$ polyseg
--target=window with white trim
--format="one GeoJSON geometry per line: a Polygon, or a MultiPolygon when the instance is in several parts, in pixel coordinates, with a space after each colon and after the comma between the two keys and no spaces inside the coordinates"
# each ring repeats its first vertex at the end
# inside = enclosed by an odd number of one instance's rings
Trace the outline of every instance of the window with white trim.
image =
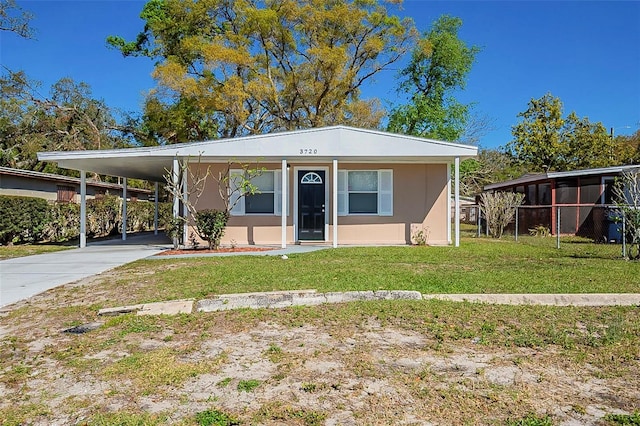
{"type": "Polygon", "coordinates": [[[343,216],[348,215],[368,215],[389,216],[393,215],[393,170],[344,170],[338,172],[338,214],[343,216]]]}
{"type": "Polygon", "coordinates": [[[238,200],[240,194],[235,190],[240,184],[242,177],[243,170],[236,169],[230,171],[230,206],[232,204],[231,215],[236,216],[240,216],[252,214],[263,215],[281,215],[282,199],[282,172],[278,170],[272,171],[265,171],[251,179],[251,184],[257,187],[258,192],[254,194],[245,196],[238,200]]]}

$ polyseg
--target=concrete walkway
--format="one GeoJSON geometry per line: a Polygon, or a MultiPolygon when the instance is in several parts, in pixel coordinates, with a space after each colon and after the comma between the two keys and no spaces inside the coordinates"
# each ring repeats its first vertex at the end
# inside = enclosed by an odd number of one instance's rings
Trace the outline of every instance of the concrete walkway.
{"type": "Polygon", "coordinates": [[[151,256],[172,246],[165,235],[153,235],[153,232],[144,234],[128,236],[126,241],[118,239],[90,242],[86,248],[66,250],[58,252],[29,256],[0,261],[0,308],[17,302],[58,286],[92,276],[133,261],[151,256]]]}

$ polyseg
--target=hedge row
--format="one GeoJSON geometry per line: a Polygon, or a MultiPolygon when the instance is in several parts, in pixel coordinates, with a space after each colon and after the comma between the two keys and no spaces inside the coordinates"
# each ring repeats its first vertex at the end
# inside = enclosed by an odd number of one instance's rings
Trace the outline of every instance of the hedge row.
{"type": "MultiPolygon", "coordinates": [[[[79,237],[80,219],[80,205],[72,203],[51,203],[39,198],[11,196],[0,196],[0,244],[19,243],[29,243],[45,241],[58,242],[70,240],[79,237]]],[[[119,233],[121,229],[122,219],[122,200],[115,196],[106,196],[100,199],[87,200],[87,237],[92,238],[106,236],[119,233]]],[[[154,203],[139,201],[129,201],[127,205],[127,231],[132,232],[152,230],[154,219],[154,203]]],[[[167,203],[159,203],[159,223],[162,228],[171,217],[171,205],[167,203]]]]}

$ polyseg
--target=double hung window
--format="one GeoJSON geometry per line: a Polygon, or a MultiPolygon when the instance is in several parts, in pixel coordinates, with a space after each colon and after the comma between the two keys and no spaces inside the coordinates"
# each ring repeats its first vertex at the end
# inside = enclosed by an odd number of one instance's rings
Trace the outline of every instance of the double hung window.
{"type": "Polygon", "coordinates": [[[344,170],[338,172],[338,214],[343,216],[348,215],[368,215],[393,216],[393,179],[392,170],[344,170]]]}

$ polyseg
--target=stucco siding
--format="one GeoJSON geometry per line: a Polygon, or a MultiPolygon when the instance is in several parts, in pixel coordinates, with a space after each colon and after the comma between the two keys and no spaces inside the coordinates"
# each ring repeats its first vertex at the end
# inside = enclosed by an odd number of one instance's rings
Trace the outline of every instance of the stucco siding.
{"type": "MultiPolygon", "coordinates": [[[[447,221],[449,204],[447,164],[391,164],[369,163],[338,163],[338,170],[393,170],[393,216],[361,215],[338,216],[338,244],[410,244],[416,231],[423,230],[429,244],[447,244],[449,240],[447,221]]],[[[247,215],[231,217],[222,244],[281,244],[281,217],[277,215],[247,215]]],[[[332,242],[333,232],[333,198],[331,192],[333,188],[333,172],[331,163],[310,164],[294,163],[288,171],[289,213],[287,220],[287,244],[295,243],[297,239],[295,233],[296,189],[295,170],[325,170],[327,194],[325,241],[332,242]]],[[[209,173],[202,196],[197,200],[197,209],[222,209],[223,203],[218,192],[218,185],[212,176],[218,176],[227,166],[222,164],[195,164],[190,166],[195,175],[205,176],[207,168],[209,173]]],[[[269,170],[281,170],[281,164],[268,163],[259,165],[269,170]]],[[[192,200],[196,201],[193,193],[192,200]]]]}

